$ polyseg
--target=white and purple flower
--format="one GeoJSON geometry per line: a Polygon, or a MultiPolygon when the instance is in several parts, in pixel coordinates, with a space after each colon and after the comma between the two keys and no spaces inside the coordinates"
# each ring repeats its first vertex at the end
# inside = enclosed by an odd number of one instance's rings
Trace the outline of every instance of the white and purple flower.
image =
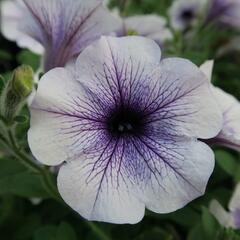
{"type": "Polygon", "coordinates": [[[169,15],[171,24],[174,29],[182,31],[186,30],[191,27],[195,25],[203,14],[206,7],[207,0],[175,0],[169,10],[169,15]]]}
{"type": "Polygon", "coordinates": [[[35,99],[31,107],[31,127],[28,134],[29,145],[35,157],[44,164],[52,166],[63,164],[60,169],[58,177],[58,188],[63,199],[76,211],[86,219],[117,223],[137,223],[142,219],[146,208],[157,213],[168,213],[181,208],[194,199],[204,194],[207,183],[214,167],[214,155],[211,149],[204,143],[197,139],[210,139],[218,134],[222,126],[222,115],[211,93],[209,82],[199,68],[189,61],[181,58],[172,58],[161,60],[161,52],[159,46],[152,40],[136,36],[122,38],[104,37],[85,49],[77,59],[75,68],[56,68],[44,75],[40,82],[35,99]]]}
{"type": "Polygon", "coordinates": [[[211,0],[209,6],[209,11],[207,19],[208,23],[209,21],[213,21],[227,25],[238,28],[239,30],[240,26],[240,0],[211,0]]]}
{"type": "Polygon", "coordinates": [[[229,212],[227,212],[217,200],[213,200],[210,204],[210,211],[215,217],[221,225],[227,228],[240,229],[240,184],[238,184],[229,203],[229,207],[228,205],[229,212]]]}
{"type": "Polygon", "coordinates": [[[150,15],[140,15],[128,17],[123,19],[123,25],[122,29],[119,33],[120,36],[135,35],[143,36],[151,39],[158,43],[161,47],[166,41],[173,39],[173,36],[171,32],[167,27],[167,23],[166,19],[160,16],[152,14],[148,14],[150,15]]]}
{"type": "MultiPolygon", "coordinates": [[[[209,139],[209,144],[220,145],[234,149],[238,151],[240,151],[240,126],[239,122],[240,118],[240,103],[236,98],[220,89],[221,88],[214,87],[212,84],[212,89],[213,95],[218,103],[223,115],[223,125],[222,129],[218,135],[214,138],[210,140],[209,139]]],[[[212,77],[213,61],[208,61],[200,67],[202,71],[206,74],[207,78],[208,78],[210,82],[212,77]]]]}
{"type": "Polygon", "coordinates": [[[19,46],[31,48],[29,49],[35,52],[42,53],[45,49],[44,66],[44,70],[46,71],[55,67],[63,67],[74,58],[78,56],[83,49],[103,35],[109,34],[119,28],[120,22],[112,16],[109,12],[103,5],[103,0],[48,0],[8,0],[2,3],[2,31],[5,37],[11,40],[16,40],[19,46]]]}

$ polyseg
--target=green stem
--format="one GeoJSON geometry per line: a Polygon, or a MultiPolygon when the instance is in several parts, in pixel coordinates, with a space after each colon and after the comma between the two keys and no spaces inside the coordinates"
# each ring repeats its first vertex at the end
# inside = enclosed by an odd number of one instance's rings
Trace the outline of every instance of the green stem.
{"type": "Polygon", "coordinates": [[[51,173],[46,169],[42,169],[41,173],[43,177],[43,183],[45,187],[45,188],[52,197],[52,198],[61,203],[65,205],[65,204],[62,199],[59,193],[55,182],[53,178],[52,177],[51,173]]]}
{"type": "Polygon", "coordinates": [[[20,150],[16,142],[12,132],[11,130],[6,131],[8,132],[9,142],[7,141],[4,142],[6,149],[10,154],[17,158],[20,162],[22,164],[31,171],[35,173],[39,173],[42,171],[42,167],[36,164],[33,159],[29,158],[29,156],[20,150]]]}

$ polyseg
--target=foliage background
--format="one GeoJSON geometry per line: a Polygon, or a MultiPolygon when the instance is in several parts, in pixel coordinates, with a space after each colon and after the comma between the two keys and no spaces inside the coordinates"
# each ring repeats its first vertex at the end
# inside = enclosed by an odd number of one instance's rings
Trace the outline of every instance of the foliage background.
{"type": "MultiPolygon", "coordinates": [[[[206,194],[201,198],[194,201],[184,208],[174,213],[162,215],[155,214],[147,211],[144,219],[141,223],[134,225],[117,225],[87,222],[62,203],[57,202],[43,189],[41,176],[30,172],[14,158],[3,154],[0,145],[0,240],[7,240],[93,240],[97,239],[114,240],[186,240],[218,240],[240,240],[240,233],[232,230],[223,229],[209,212],[208,207],[211,200],[217,198],[226,208],[236,183],[240,181],[240,153],[223,149],[215,149],[216,157],[216,168],[210,180],[206,194]],[[40,203],[36,204],[38,198],[42,199],[40,203]]],[[[228,92],[240,99],[240,52],[235,50],[223,55],[218,54],[220,47],[227,43],[239,33],[229,29],[220,29],[215,26],[208,26],[204,28],[197,28],[189,37],[182,34],[175,34],[174,41],[168,44],[163,50],[165,56],[176,56],[188,58],[199,65],[208,59],[215,59],[213,82],[228,92]]],[[[6,82],[10,77],[13,69],[22,64],[30,64],[36,71],[40,63],[40,57],[26,50],[19,49],[16,44],[8,41],[0,35],[0,72],[6,82]]],[[[168,0],[116,0],[111,2],[110,7],[118,6],[125,16],[136,14],[156,13],[167,16],[167,7],[172,3],[168,0]]],[[[29,126],[29,121],[19,125],[17,130],[18,140],[27,151],[26,133],[29,126]]],[[[25,107],[22,114],[28,116],[28,112],[25,107]]],[[[0,81],[0,88],[2,88],[4,81],[0,81]]]]}

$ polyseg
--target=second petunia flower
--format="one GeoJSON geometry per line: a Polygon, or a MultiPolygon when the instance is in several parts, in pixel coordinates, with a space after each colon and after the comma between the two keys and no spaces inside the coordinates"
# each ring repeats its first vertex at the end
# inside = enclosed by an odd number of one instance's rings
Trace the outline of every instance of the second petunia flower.
{"type": "Polygon", "coordinates": [[[40,81],[36,96],[31,108],[31,126],[28,136],[30,147],[36,158],[44,164],[54,166],[62,164],[58,177],[58,187],[61,195],[68,204],[86,219],[116,223],[137,223],[142,219],[146,208],[157,213],[166,213],[174,211],[182,207],[205,192],[206,185],[214,167],[214,156],[212,150],[204,143],[197,139],[210,139],[218,134],[222,126],[222,115],[211,93],[210,84],[206,77],[197,66],[186,60],[178,58],[161,59],[160,47],[153,41],[142,37],[125,37],[121,38],[103,37],[99,41],[86,48],[78,58],[75,67],[70,69],[56,68],[47,73],[40,81]]]}
{"type": "Polygon", "coordinates": [[[103,0],[17,0],[5,0],[2,4],[2,32],[5,37],[9,39],[17,42],[19,46],[28,48],[37,53],[44,53],[44,70],[47,71],[55,67],[64,67],[68,62],[77,57],[82,50],[90,44],[98,39],[103,35],[108,35],[119,28],[121,24],[117,19],[113,17],[107,9],[103,5],[103,0]]]}

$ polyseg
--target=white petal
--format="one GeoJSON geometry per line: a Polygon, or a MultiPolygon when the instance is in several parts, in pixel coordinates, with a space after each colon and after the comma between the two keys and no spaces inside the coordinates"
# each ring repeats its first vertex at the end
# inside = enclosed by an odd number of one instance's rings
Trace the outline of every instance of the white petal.
{"type": "Polygon", "coordinates": [[[77,63],[77,68],[79,68],[79,74],[89,78],[89,74],[92,74],[92,68],[89,68],[89,66],[94,66],[95,71],[103,72],[103,64],[107,64],[114,60],[118,61],[117,64],[120,64],[124,61],[129,61],[129,57],[134,63],[138,62],[143,61],[149,64],[159,64],[161,57],[161,51],[158,45],[153,41],[149,39],[142,37],[134,36],[129,37],[123,37],[119,38],[111,37],[103,37],[98,41],[87,48],[85,50],[78,58],[77,63]],[[115,57],[116,59],[112,59],[115,57]]]}
{"type": "Polygon", "coordinates": [[[18,1],[14,0],[7,0],[2,2],[1,6],[2,14],[1,21],[2,19],[1,28],[2,34],[8,39],[12,41],[16,41],[19,47],[26,48],[27,48],[34,52],[38,54],[43,54],[44,50],[42,45],[38,42],[29,36],[20,31],[20,24],[22,23],[22,19],[26,10],[21,0],[18,1]]]}
{"type": "Polygon", "coordinates": [[[30,147],[34,155],[38,160],[47,165],[58,165],[67,159],[72,157],[75,153],[72,149],[70,150],[71,147],[76,140],[72,135],[76,135],[75,131],[79,130],[77,125],[78,113],[74,104],[76,104],[75,99],[81,95],[81,90],[78,82],[74,81],[74,78],[70,72],[62,68],[56,68],[43,76],[39,83],[38,89],[31,107],[31,127],[28,133],[28,139],[30,147]]]}
{"type": "Polygon", "coordinates": [[[225,228],[232,227],[232,225],[233,227],[232,220],[231,214],[226,211],[218,201],[214,200],[212,200],[210,204],[210,211],[222,226],[227,227],[225,228]]]}
{"type": "Polygon", "coordinates": [[[125,99],[128,98],[133,98],[135,93],[131,92],[131,88],[137,89],[139,96],[139,91],[145,91],[148,87],[149,84],[147,79],[142,79],[147,74],[151,73],[152,69],[160,63],[161,53],[159,46],[154,41],[141,37],[133,36],[131,37],[114,38],[112,37],[102,37],[101,39],[84,50],[77,60],[76,67],[77,76],[79,81],[84,83],[84,85],[92,91],[98,94],[99,98],[105,102],[109,102],[113,103],[121,98],[125,99]],[[146,84],[146,88],[142,86],[146,84]]]}
{"type": "MultiPolygon", "coordinates": [[[[218,135],[214,140],[217,144],[221,144],[227,147],[234,148],[232,149],[240,150],[240,127],[239,123],[240,117],[240,103],[231,95],[225,92],[219,88],[215,87],[213,85],[211,86],[213,94],[222,112],[223,116],[223,126],[221,131],[218,135]]],[[[214,62],[212,61],[206,61],[200,68],[205,74],[208,78],[210,82],[211,81],[212,71],[214,62]]]]}
{"type": "Polygon", "coordinates": [[[214,60],[209,60],[207,61],[200,66],[200,70],[204,73],[209,81],[210,83],[212,79],[212,75],[214,64],[214,60]]]}
{"type": "Polygon", "coordinates": [[[141,220],[144,214],[144,210],[145,206],[154,212],[163,213],[174,211],[184,206],[192,200],[202,195],[205,191],[207,182],[213,170],[214,164],[214,157],[212,151],[204,143],[188,141],[186,142],[177,142],[171,146],[167,145],[156,148],[158,154],[154,151],[156,146],[153,148],[147,147],[138,141],[117,142],[109,140],[109,143],[98,149],[94,145],[86,151],[79,155],[79,158],[66,163],[60,170],[58,178],[58,187],[61,195],[66,202],[76,211],[89,220],[105,221],[115,223],[135,223],[141,220]]]}
{"type": "Polygon", "coordinates": [[[147,208],[157,213],[168,213],[179,209],[183,207],[191,201],[205,193],[206,186],[214,168],[214,155],[211,149],[205,143],[189,140],[191,141],[179,141],[173,144],[169,144],[165,143],[166,150],[162,149],[158,149],[158,154],[152,154],[153,160],[155,167],[155,174],[151,174],[151,181],[148,182],[147,188],[142,196],[146,198],[144,201],[147,208]]]}
{"type": "Polygon", "coordinates": [[[230,201],[229,206],[229,210],[232,212],[236,211],[234,210],[239,210],[240,208],[240,182],[236,187],[236,188],[230,201]]]}
{"type": "Polygon", "coordinates": [[[162,17],[152,14],[148,14],[150,15],[137,16],[129,17],[124,19],[124,27],[127,32],[131,30],[137,32],[138,35],[143,36],[150,38],[154,40],[159,44],[161,44],[166,40],[168,40],[172,39],[172,35],[169,29],[167,29],[166,24],[166,19],[162,17]]]}
{"type": "Polygon", "coordinates": [[[213,97],[210,88],[210,84],[203,73],[199,69],[199,68],[189,61],[184,59],[176,58],[171,58],[165,59],[161,62],[160,72],[162,89],[160,90],[164,93],[162,102],[158,112],[165,115],[164,117],[166,124],[172,124],[174,130],[178,135],[182,134],[186,136],[195,137],[205,139],[211,138],[217,135],[221,129],[222,125],[222,114],[217,103],[213,97]]]}
{"type": "Polygon", "coordinates": [[[19,33],[19,31],[17,31],[17,26],[19,21],[21,17],[21,10],[17,4],[16,2],[7,0],[9,1],[3,1],[1,4],[2,16],[1,21],[2,19],[1,27],[2,25],[2,32],[4,36],[10,40],[15,40],[16,37],[19,33]]]}
{"type": "Polygon", "coordinates": [[[217,143],[222,144],[228,147],[238,150],[240,150],[240,127],[239,123],[240,117],[240,103],[231,95],[216,87],[213,87],[212,90],[215,97],[223,114],[223,127],[221,131],[217,137],[216,138],[217,143]]]}
{"type": "Polygon", "coordinates": [[[58,188],[63,199],[76,211],[86,219],[120,224],[127,223],[133,224],[138,222],[144,217],[145,207],[133,194],[133,187],[129,179],[125,178],[123,179],[119,171],[113,167],[118,168],[119,166],[115,158],[109,163],[109,167],[106,167],[104,162],[100,168],[102,169],[93,169],[93,163],[98,161],[100,158],[96,157],[95,159],[85,159],[83,155],[78,161],[73,161],[61,167],[58,177],[58,188]]]}

